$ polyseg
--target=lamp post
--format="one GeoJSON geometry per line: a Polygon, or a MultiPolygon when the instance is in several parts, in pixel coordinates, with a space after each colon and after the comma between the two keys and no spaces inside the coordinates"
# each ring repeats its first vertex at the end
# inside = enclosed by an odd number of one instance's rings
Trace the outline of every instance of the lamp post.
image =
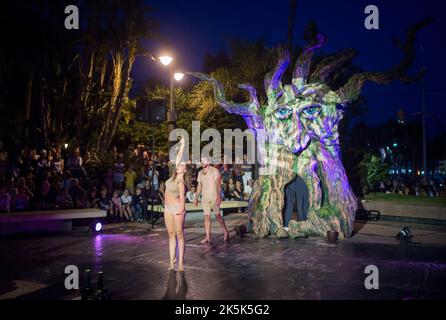
{"type": "Polygon", "coordinates": [[[172,72],[172,70],[171,66],[174,59],[169,56],[165,55],[160,57],[159,56],[159,61],[166,67],[168,67],[169,71],[170,89],[170,93],[169,106],[167,114],[168,130],[169,132],[173,130],[176,126],[175,121],[176,123],[177,118],[174,105],[174,84],[173,80],[176,79],[176,78],[172,72]]]}
{"type": "MultiPolygon", "coordinates": [[[[174,59],[169,56],[166,55],[159,57],[159,60],[164,66],[169,68],[170,88],[170,97],[169,106],[167,114],[167,119],[168,129],[169,135],[176,127],[177,115],[174,104],[174,80],[179,82],[184,78],[184,74],[179,72],[173,73],[171,66],[174,59]]],[[[171,147],[171,143],[169,143],[169,147],[171,147]]]]}

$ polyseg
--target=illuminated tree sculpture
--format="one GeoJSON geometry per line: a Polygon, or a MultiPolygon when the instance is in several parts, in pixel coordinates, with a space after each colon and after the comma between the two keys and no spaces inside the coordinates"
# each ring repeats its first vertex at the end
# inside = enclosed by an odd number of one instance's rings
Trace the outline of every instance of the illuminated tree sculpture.
{"type": "Polygon", "coordinates": [[[218,104],[230,113],[241,115],[255,134],[262,147],[267,173],[261,175],[255,184],[248,209],[254,232],[259,237],[273,235],[279,237],[296,237],[314,235],[325,236],[328,230],[336,230],[344,238],[351,237],[357,205],[357,200],[350,187],[340,156],[338,125],[348,105],[359,97],[363,85],[368,80],[384,84],[397,80],[405,82],[413,82],[422,77],[424,70],[411,77],[406,74],[414,59],[414,48],[415,33],[431,21],[425,20],[409,28],[405,42],[396,41],[397,46],[405,53],[402,62],[386,73],[371,73],[365,72],[354,75],[342,86],[333,91],[327,84],[336,71],[351,63],[357,54],[355,50],[346,50],[323,59],[315,66],[311,65],[314,52],[326,42],[326,38],[319,34],[306,46],[298,58],[293,74],[291,84],[283,85],[281,80],[290,62],[289,52],[280,47],[277,67],[265,77],[265,88],[268,102],[264,105],[260,105],[255,88],[247,84],[238,86],[249,93],[250,99],[247,103],[237,103],[226,100],[223,87],[219,81],[205,74],[195,73],[200,79],[212,82],[218,104]],[[310,202],[307,221],[290,221],[288,233],[283,227],[283,217],[285,186],[297,175],[304,180],[308,189],[310,202]]]}

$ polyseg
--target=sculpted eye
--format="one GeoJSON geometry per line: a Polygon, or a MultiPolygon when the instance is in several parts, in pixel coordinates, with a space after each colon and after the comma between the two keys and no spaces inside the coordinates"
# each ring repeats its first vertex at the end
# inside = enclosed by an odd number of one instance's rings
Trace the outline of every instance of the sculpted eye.
{"type": "Polygon", "coordinates": [[[303,108],[303,113],[308,116],[315,116],[320,111],[321,107],[317,105],[311,105],[313,106],[309,106],[304,109],[303,108]]]}
{"type": "Polygon", "coordinates": [[[292,113],[292,109],[287,106],[279,106],[275,111],[275,116],[279,119],[285,119],[289,117],[292,113]]]}

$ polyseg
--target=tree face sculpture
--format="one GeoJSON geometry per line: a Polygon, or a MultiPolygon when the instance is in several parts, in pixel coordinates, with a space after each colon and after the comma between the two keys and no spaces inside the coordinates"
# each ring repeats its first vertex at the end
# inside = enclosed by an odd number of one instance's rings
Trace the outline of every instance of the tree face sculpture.
{"type": "Polygon", "coordinates": [[[325,236],[328,230],[337,230],[341,237],[351,237],[357,205],[356,199],[350,187],[340,156],[338,125],[348,105],[359,97],[362,87],[367,80],[385,84],[395,80],[410,82],[420,79],[425,70],[412,77],[405,74],[414,59],[414,42],[416,32],[431,21],[425,20],[408,29],[406,42],[395,41],[398,46],[405,54],[402,62],[387,73],[361,73],[353,75],[345,84],[335,91],[329,87],[328,82],[335,71],[348,65],[356,55],[355,50],[346,50],[323,59],[315,66],[311,66],[314,51],[325,43],[325,37],[319,34],[304,49],[298,58],[293,74],[291,84],[283,85],[281,80],[290,63],[289,52],[279,47],[279,57],[277,66],[272,73],[266,74],[265,83],[267,103],[261,107],[254,87],[245,84],[238,86],[249,93],[250,99],[247,103],[234,103],[225,98],[223,87],[219,81],[207,75],[196,73],[194,75],[213,84],[217,102],[228,112],[241,115],[246,121],[248,127],[254,130],[258,140],[262,137],[265,162],[269,167],[268,173],[259,177],[254,186],[248,210],[255,234],[260,237],[274,235],[279,237],[290,236],[295,237],[311,235],[325,236]],[[308,189],[309,201],[308,219],[304,221],[291,220],[287,233],[283,225],[283,212],[285,204],[285,187],[297,176],[301,177],[308,189]]]}

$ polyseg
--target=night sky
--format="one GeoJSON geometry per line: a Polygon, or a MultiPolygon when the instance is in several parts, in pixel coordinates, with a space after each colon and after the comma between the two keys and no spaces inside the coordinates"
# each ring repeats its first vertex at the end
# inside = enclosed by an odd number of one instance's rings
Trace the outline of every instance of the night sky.
{"type": "MultiPolygon", "coordinates": [[[[446,85],[443,77],[446,72],[446,25],[444,17],[444,2],[437,0],[389,0],[385,1],[367,0],[298,0],[294,36],[294,45],[303,44],[302,33],[308,21],[315,20],[319,29],[330,41],[319,51],[323,53],[331,53],[344,48],[353,47],[361,53],[354,63],[367,71],[383,71],[400,61],[402,55],[390,39],[396,36],[404,39],[406,27],[430,16],[436,20],[420,32],[417,38],[417,46],[424,46],[424,60],[427,71],[425,78],[427,111],[435,115],[445,125],[446,109],[441,98],[446,95],[446,85]],[[365,30],[364,25],[364,8],[370,4],[378,6],[380,13],[380,30],[365,30]]],[[[176,69],[190,71],[202,71],[204,53],[217,53],[222,50],[227,51],[227,39],[238,38],[254,41],[261,37],[266,37],[268,46],[273,46],[286,41],[289,10],[289,0],[259,1],[238,1],[234,0],[216,1],[205,0],[183,1],[162,1],[146,0],[154,9],[153,17],[160,23],[159,33],[166,41],[151,40],[146,45],[155,57],[164,52],[169,52],[176,57],[176,69]]],[[[416,117],[410,114],[421,110],[421,84],[406,85],[398,83],[386,86],[367,83],[363,93],[368,100],[370,110],[363,120],[372,125],[379,125],[391,118],[395,118],[398,110],[404,108],[407,122],[416,117]]],[[[137,81],[143,81],[148,78],[167,78],[167,73],[159,64],[146,58],[140,58],[135,66],[135,77],[137,81]]],[[[439,125],[428,117],[428,128],[430,136],[439,132],[439,125]]],[[[419,53],[414,68],[422,66],[419,53]]]]}

